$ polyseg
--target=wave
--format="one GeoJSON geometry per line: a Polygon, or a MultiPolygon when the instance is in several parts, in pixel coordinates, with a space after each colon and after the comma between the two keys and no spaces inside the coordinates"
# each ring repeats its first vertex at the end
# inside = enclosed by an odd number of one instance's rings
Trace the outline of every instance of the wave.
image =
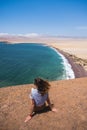
{"type": "Polygon", "coordinates": [[[67,74],[63,74],[66,75],[66,79],[74,79],[75,77],[75,75],[71,65],[70,65],[68,61],[64,56],[63,54],[62,56],[62,54],[58,52],[59,51],[52,47],[49,48],[53,49],[59,56],[60,54],[61,59],[62,58],[65,72],[67,74]]]}

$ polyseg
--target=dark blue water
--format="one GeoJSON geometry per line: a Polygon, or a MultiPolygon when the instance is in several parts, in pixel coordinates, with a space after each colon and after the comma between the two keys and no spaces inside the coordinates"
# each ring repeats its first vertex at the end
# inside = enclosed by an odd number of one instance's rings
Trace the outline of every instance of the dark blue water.
{"type": "Polygon", "coordinates": [[[53,81],[54,80],[62,79],[66,78],[65,70],[63,62],[63,60],[59,54],[51,48],[50,47],[39,44],[24,43],[16,44],[8,44],[0,42],[0,87],[16,85],[22,84],[26,84],[33,83],[34,78],[39,77],[45,78],[45,79],[53,81]]]}

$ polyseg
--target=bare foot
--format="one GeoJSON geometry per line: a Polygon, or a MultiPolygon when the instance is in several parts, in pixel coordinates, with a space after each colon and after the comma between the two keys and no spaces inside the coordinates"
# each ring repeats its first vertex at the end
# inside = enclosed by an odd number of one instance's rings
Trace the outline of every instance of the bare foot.
{"type": "Polygon", "coordinates": [[[56,108],[52,108],[52,112],[57,112],[57,109],[56,108]]]}
{"type": "Polygon", "coordinates": [[[26,123],[27,121],[31,120],[32,117],[30,115],[28,116],[27,116],[24,122],[26,123]]]}

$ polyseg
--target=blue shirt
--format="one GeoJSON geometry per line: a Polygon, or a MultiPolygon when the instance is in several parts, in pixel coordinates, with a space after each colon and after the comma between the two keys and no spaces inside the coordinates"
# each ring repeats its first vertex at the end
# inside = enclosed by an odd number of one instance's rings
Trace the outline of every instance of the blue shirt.
{"type": "Polygon", "coordinates": [[[37,89],[32,88],[31,91],[30,97],[32,100],[33,98],[36,104],[36,106],[40,106],[44,104],[48,97],[48,93],[47,93],[43,95],[40,94],[37,89]]]}

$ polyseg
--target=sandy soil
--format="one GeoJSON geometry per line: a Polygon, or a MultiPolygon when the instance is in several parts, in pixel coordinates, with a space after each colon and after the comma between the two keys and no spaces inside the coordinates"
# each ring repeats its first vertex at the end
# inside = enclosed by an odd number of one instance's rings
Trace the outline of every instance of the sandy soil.
{"type": "Polygon", "coordinates": [[[55,43],[55,46],[64,51],[74,55],[80,58],[87,59],[87,39],[68,39],[64,40],[60,40],[60,41],[55,43]]]}
{"type": "Polygon", "coordinates": [[[30,122],[24,123],[24,121],[29,112],[30,105],[30,101],[28,97],[28,95],[30,92],[31,87],[33,87],[33,84],[27,85],[22,85],[13,87],[1,88],[0,89],[0,130],[54,130],[87,130],[87,78],[77,78],[79,79],[59,81],[50,82],[51,86],[50,93],[50,97],[53,104],[54,102],[54,104],[58,111],[57,113],[54,113],[50,111],[39,113],[34,116],[30,122]]]}

